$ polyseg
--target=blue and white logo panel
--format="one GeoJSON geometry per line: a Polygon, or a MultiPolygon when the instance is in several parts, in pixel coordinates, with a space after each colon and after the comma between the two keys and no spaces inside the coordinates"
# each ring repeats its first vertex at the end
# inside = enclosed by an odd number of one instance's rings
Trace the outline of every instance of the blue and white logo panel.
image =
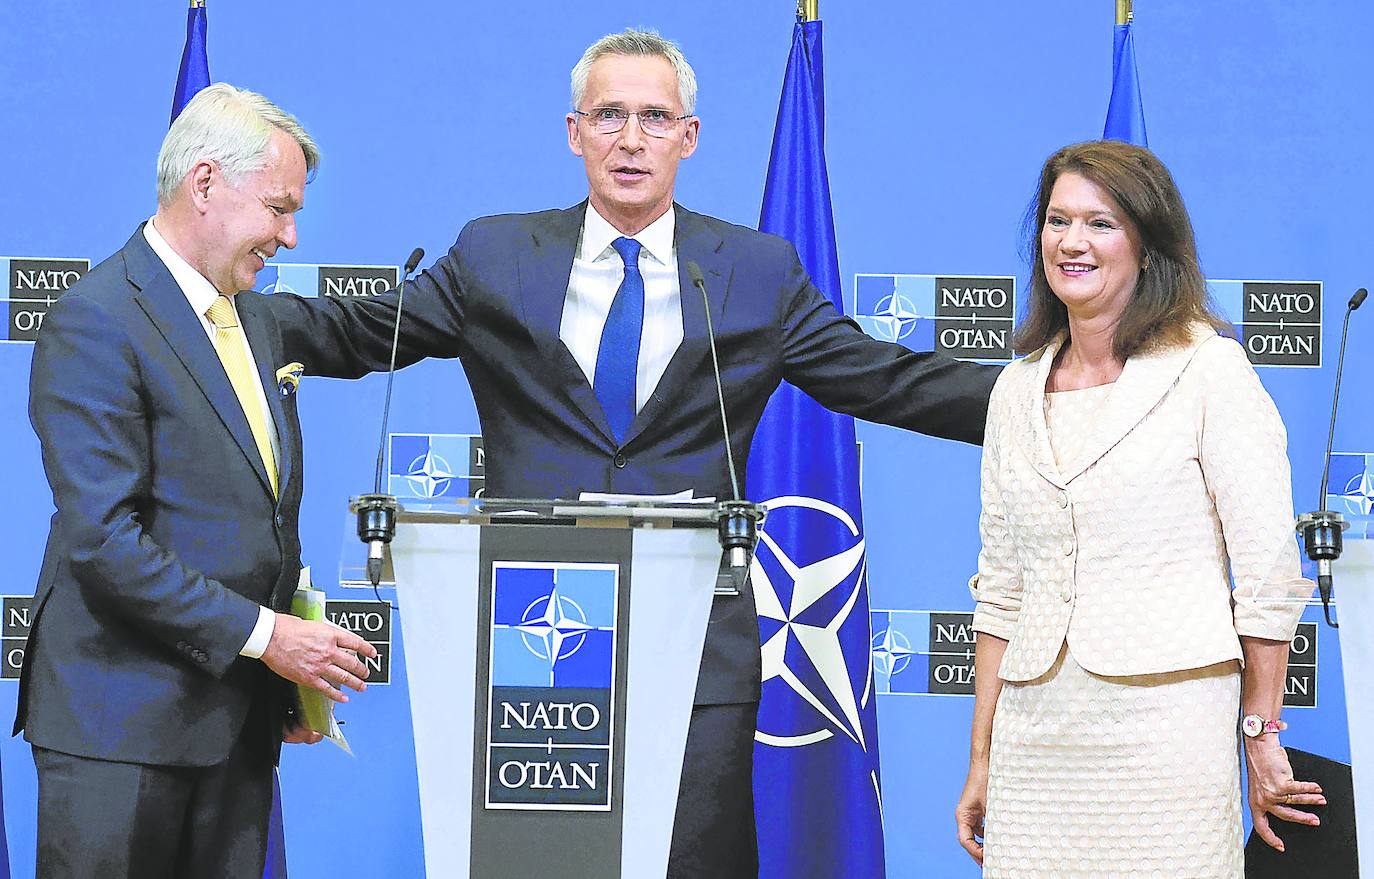
{"type": "Polygon", "coordinates": [[[394,433],[389,435],[387,492],[400,499],[480,498],[484,490],[485,472],[484,449],[481,436],[464,434],[438,434],[394,433]]]}
{"type": "MultiPolygon", "coordinates": [[[[1327,509],[1339,512],[1348,517],[1360,517],[1366,519],[1374,515],[1374,453],[1333,453],[1331,457],[1326,500],[1327,509]]],[[[1352,525],[1351,531],[1360,533],[1365,537],[1372,537],[1366,525],[1363,529],[1359,523],[1352,525]]],[[[1347,536],[1352,537],[1357,535],[1348,532],[1347,536]]]]}
{"type": "Polygon", "coordinates": [[[491,606],[491,656],[487,742],[486,808],[561,811],[610,811],[613,774],[616,629],[620,570],[615,564],[501,561],[493,563],[491,606]]]}
{"type": "Polygon", "coordinates": [[[879,340],[899,343],[918,351],[939,351],[953,357],[1006,362],[1012,358],[1010,338],[1015,315],[1015,279],[1010,277],[898,274],[856,274],[855,279],[855,300],[853,312],[862,329],[879,340]]]}
{"type": "Polygon", "coordinates": [[[872,610],[872,646],[876,691],[880,695],[918,695],[973,696],[975,634],[972,628],[972,612],[958,612],[904,610],[872,610]]]}
{"type": "Polygon", "coordinates": [[[394,266],[379,266],[271,263],[258,273],[254,289],[262,294],[291,293],[304,297],[349,297],[377,295],[395,287],[399,280],[399,269],[394,266]]]}

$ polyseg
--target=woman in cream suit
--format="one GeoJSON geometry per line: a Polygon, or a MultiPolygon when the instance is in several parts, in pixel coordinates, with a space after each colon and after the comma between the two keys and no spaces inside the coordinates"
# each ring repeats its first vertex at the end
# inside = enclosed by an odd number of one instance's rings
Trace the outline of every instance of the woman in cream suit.
{"type": "Polygon", "coordinates": [[[1317,784],[1295,781],[1277,734],[1289,642],[1313,585],[1301,577],[1292,526],[1290,477],[1281,418],[1225,322],[1210,310],[1189,219],[1171,175],[1150,151],[1106,140],[1067,147],[1048,158],[1039,180],[1031,303],[1014,342],[1027,356],[1005,368],[992,394],[982,470],[981,555],[970,587],[977,604],[976,696],[969,777],[956,811],[960,841],[990,877],[1025,879],[1106,879],[1129,876],[1241,878],[1243,870],[1238,735],[1249,767],[1249,801],[1260,836],[1282,850],[1269,818],[1316,825],[1316,817],[1293,806],[1324,803],[1317,784]]]}

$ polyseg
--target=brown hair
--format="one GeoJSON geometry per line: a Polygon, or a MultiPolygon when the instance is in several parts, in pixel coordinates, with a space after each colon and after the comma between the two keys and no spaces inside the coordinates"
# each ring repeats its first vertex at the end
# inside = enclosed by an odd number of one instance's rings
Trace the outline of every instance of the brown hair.
{"type": "Polygon", "coordinates": [[[1073,173],[1088,179],[1109,194],[1136,230],[1140,243],[1143,269],[1114,334],[1113,352],[1121,360],[1148,348],[1186,344],[1194,324],[1203,323],[1231,336],[1235,330],[1213,309],[1199,263],[1193,229],[1180,193],[1169,171],[1151,151],[1119,141],[1090,141],[1064,147],[1046,159],[1040,175],[1033,217],[1028,210],[1026,227],[1031,263],[1030,298],[1026,314],[1013,336],[1013,347],[1023,355],[1043,347],[1068,327],[1067,309],[1050,288],[1043,264],[1041,237],[1054,184],[1062,174],[1073,173]]]}

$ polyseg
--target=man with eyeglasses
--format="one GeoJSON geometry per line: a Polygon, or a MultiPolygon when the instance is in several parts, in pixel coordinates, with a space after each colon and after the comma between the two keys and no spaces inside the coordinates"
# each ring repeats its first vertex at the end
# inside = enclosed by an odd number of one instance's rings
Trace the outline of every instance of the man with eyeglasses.
{"type": "MultiPolygon", "coordinates": [[[[661,494],[691,489],[699,496],[729,497],[730,483],[708,348],[705,309],[684,268],[694,261],[705,275],[740,481],[751,440],[771,393],[784,378],[836,411],[964,442],[980,443],[995,371],[871,339],[812,285],[790,242],[692,212],[672,202],[678,164],[698,146],[694,73],[675,45],[652,32],[627,31],[602,38],[587,50],[572,72],[573,109],[566,118],[569,147],[585,162],[589,199],[571,209],[477,219],[466,226],[449,252],[416,279],[405,303],[397,360],[402,366],[430,356],[462,359],[483,428],[488,496],[574,498],[584,491],[661,494]]],[[[752,778],[753,735],[760,692],[760,645],[752,591],[716,601],[708,628],[680,787],[668,876],[725,879],[758,875],[752,778]]],[[[289,357],[305,364],[308,373],[347,377],[387,368],[398,297],[356,299],[271,297],[289,357]]]]}

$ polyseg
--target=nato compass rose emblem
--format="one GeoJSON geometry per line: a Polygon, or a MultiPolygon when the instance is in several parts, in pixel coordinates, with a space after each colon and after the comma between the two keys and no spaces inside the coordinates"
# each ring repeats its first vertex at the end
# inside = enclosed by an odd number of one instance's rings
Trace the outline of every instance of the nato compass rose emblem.
{"type": "Polygon", "coordinates": [[[1367,470],[1352,477],[1347,484],[1343,492],[1339,495],[1354,514],[1368,517],[1374,509],[1374,471],[1367,470]]]}
{"type": "Polygon", "coordinates": [[[874,667],[880,676],[888,678],[903,671],[910,664],[912,655],[917,652],[912,647],[908,638],[901,632],[889,627],[873,637],[871,644],[874,667]]]}
{"type": "Polygon", "coordinates": [[[536,599],[525,608],[520,625],[515,626],[529,652],[548,664],[549,686],[554,686],[554,667],[559,660],[570,658],[582,647],[587,632],[595,627],[589,624],[585,612],[575,600],[561,593],[556,583],[551,593],[536,599]]]}
{"type": "Polygon", "coordinates": [[[458,476],[447,461],[431,448],[422,455],[413,460],[408,467],[404,479],[416,497],[429,498],[444,496],[451,481],[458,476]]]}
{"type": "Polygon", "coordinates": [[[914,303],[904,295],[895,292],[880,299],[871,315],[862,315],[860,321],[878,339],[890,342],[896,342],[906,338],[913,332],[920,317],[914,303]]]}
{"type": "MultiPolygon", "coordinates": [[[[762,638],[762,678],[767,698],[774,698],[780,683],[794,705],[780,712],[795,721],[792,729],[758,729],[756,740],[777,747],[805,747],[842,735],[867,752],[868,748],[861,713],[873,695],[870,622],[865,608],[856,608],[862,591],[865,566],[865,543],[855,520],[841,507],[813,498],[790,496],[765,501],[770,513],[751,570],[762,638]],[[798,548],[784,549],[768,531],[793,518],[800,525],[820,527],[815,540],[801,540],[801,546],[831,545],[834,553],[804,562],[793,558],[798,548]],[[856,633],[861,648],[846,655],[843,641],[856,633]]],[[[760,716],[760,727],[771,720],[760,716]]]]}
{"type": "Polygon", "coordinates": [[[281,275],[281,267],[276,265],[268,265],[257,275],[258,292],[266,294],[287,293],[294,294],[298,293],[281,275]]]}

